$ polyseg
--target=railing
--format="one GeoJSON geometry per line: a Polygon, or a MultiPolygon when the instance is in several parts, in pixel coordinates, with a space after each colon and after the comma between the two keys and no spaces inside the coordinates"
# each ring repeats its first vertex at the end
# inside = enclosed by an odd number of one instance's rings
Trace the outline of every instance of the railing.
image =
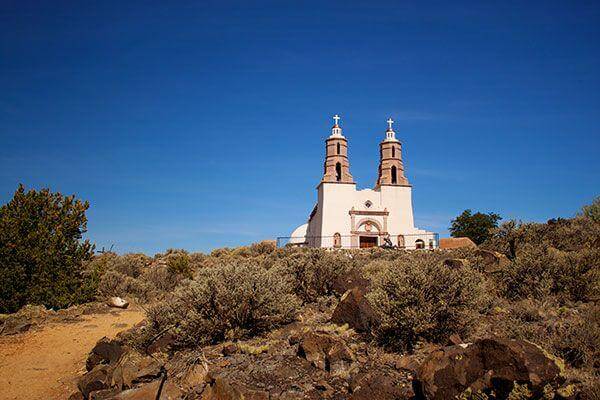
{"type": "Polygon", "coordinates": [[[391,248],[412,250],[427,249],[432,250],[438,248],[439,242],[439,235],[436,233],[429,233],[417,234],[393,235],[387,236],[375,234],[364,234],[346,235],[291,237],[277,237],[277,247],[281,248],[290,246],[299,247],[312,247],[335,248],[351,249],[377,247],[391,248]]]}

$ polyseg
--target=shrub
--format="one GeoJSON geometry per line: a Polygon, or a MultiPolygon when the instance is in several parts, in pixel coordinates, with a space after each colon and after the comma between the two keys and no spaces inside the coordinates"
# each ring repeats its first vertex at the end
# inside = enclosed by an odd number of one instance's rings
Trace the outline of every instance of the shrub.
{"type": "Polygon", "coordinates": [[[600,267],[597,262],[600,258],[600,249],[583,249],[577,252],[567,252],[540,245],[525,244],[520,247],[516,257],[510,265],[498,274],[499,285],[505,297],[512,299],[533,298],[540,299],[551,294],[556,295],[566,300],[581,301],[588,301],[600,295],[600,267]]]}
{"type": "Polygon", "coordinates": [[[292,286],[288,277],[252,264],[218,266],[208,269],[201,269],[193,280],[177,289],[173,298],[151,307],[148,313],[150,324],[145,337],[146,339],[171,328],[177,339],[177,345],[182,347],[212,343],[228,339],[235,339],[257,334],[293,320],[299,305],[298,298],[292,293],[292,286]]]}
{"type": "Polygon", "coordinates": [[[190,260],[190,256],[186,253],[175,253],[167,256],[167,260],[168,272],[173,275],[180,275],[186,278],[192,278],[193,272],[190,260]]]}
{"type": "Polygon", "coordinates": [[[600,223],[600,196],[597,196],[590,205],[583,206],[579,215],[588,218],[597,223],[600,223]]]}
{"type": "Polygon", "coordinates": [[[583,368],[589,370],[600,369],[600,340],[600,306],[590,304],[573,308],[562,306],[553,298],[548,298],[543,300],[528,299],[515,302],[509,305],[507,312],[501,314],[500,319],[494,322],[493,330],[498,333],[511,338],[528,340],[540,345],[545,349],[564,360],[570,366],[576,368],[583,368]]]}
{"type": "Polygon", "coordinates": [[[490,299],[487,295],[483,277],[479,272],[464,268],[459,270],[442,267],[437,263],[432,263],[431,258],[421,257],[409,262],[388,262],[388,268],[382,268],[381,260],[376,267],[379,271],[373,276],[372,291],[366,296],[381,319],[381,323],[374,333],[382,344],[401,350],[411,349],[418,340],[424,340],[442,343],[453,333],[463,335],[467,334],[478,316],[490,306],[490,299]]]}
{"type": "Polygon", "coordinates": [[[109,264],[109,268],[122,274],[134,278],[138,278],[143,272],[145,267],[151,263],[151,258],[143,254],[132,253],[117,257],[113,258],[111,263],[109,264]]]}
{"type": "Polygon", "coordinates": [[[350,257],[350,253],[343,251],[330,252],[319,249],[308,249],[304,249],[290,250],[285,253],[278,253],[282,257],[274,262],[272,268],[282,274],[293,277],[294,292],[305,302],[311,302],[316,301],[319,296],[325,296],[333,294],[332,287],[336,277],[352,268],[353,262],[350,257]]]}
{"type": "Polygon", "coordinates": [[[139,301],[144,302],[153,298],[155,288],[154,288],[146,282],[123,274],[114,270],[108,270],[101,278],[98,287],[98,293],[100,296],[107,297],[116,296],[126,298],[133,298],[139,301]]]}
{"type": "Polygon", "coordinates": [[[87,220],[85,213],[89,206],[89,202],[83,202],[71,196],[64,196],[59,193],[51,193],[49,189],[25,191],[24,186],[20,185],[11,201],[0,208],[0,312],[13,312],[28,303],[42,304],[48,307],[60,308],[89,300],[89,293],[84,290],[86,277],[83,273],[83,262],[91,258],[94,247],[88,240],[82,241],[82,236],[86,231],[87,220]]]}

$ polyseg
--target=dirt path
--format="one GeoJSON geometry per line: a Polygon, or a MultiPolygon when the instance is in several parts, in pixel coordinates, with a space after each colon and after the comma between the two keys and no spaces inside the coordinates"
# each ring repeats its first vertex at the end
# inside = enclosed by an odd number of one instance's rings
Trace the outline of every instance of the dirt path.
{"type": "Polygon", "coordinates": [[[105,314],[93,314],[85,316],[85,321],[74,323],[48,324],[40,330],[12,336],[0,337],[0,400],[27,399],[34,400],[65,399],[76,390],[76,380],[85,370],[85,361],[90,350],[99,339],[105,336],[112,337],[142,320],[144,316],[141,310],[134,308],[105,314]]]}

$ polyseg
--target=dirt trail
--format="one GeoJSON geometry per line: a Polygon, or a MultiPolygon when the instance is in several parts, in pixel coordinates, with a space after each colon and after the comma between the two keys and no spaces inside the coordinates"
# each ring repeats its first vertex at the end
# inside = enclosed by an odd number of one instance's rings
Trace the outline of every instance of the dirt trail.
{"type": "Polygon", "coordinates": [[[85,371],[85,363],[88,353],[97,341],[104,336],[113,337],[119,332],[127,329],[143,319],[144,315],[140,309],[134,308],[102,314],[83,315],[84,321],[75,323],[52,323],[45,326],[40,330],[17,335],[0,337],[0,400],[27,399],[32,400],[65,399],[76,390],[77,377],[85,371]]]}

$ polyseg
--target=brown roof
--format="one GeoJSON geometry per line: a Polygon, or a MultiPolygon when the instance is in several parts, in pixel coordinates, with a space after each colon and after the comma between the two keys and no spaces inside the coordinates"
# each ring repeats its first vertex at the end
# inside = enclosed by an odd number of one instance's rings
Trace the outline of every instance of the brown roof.
{"type": "Polygon", "coordinates": [[[449,249],[462,248],[467,247],[476,248],[477,246],[470,238],[466,237],[461,237],[457,238],[441,238],[439,241],[439,249],[449,249]]]}

